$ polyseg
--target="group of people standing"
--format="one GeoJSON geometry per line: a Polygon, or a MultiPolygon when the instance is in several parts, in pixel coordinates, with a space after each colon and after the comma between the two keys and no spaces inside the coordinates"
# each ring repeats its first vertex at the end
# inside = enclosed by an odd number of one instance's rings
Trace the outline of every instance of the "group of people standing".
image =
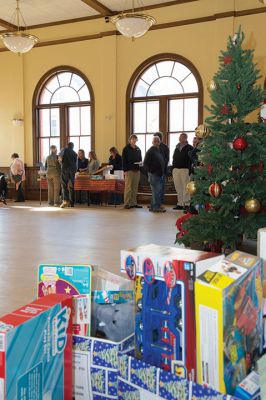
{"type": "MultiPolygon", "coordinates": [[[[154,133],[152,145],[146,154],[143,163],[144,169],[148,175],[148,180],[151,186],[152,196],[151,202],[149,210],[156,213],[163,213],[167,210],[163,206],[164,200],[165,184],[168,174],[169,154],[170,154],[168,146],[163,143],[163,137],[161,132],[154,133]]],[[[193,147],[188,142],[188,138],[186,133],[180,133],[179,142],[173,154],[172,172],[175,189],[178,195],[178,200],[174,210],[185,210],[189,208],[190,197],[186,189],[188,183],[190,179],[190,175],[193,171],[193,166],[197,157],[197,147],[199,143],[199,139],[195,137],[193,141],[193,147]]],[[[128,209],[135,208],[142,208],[137,203],[137,193],[140,177],[140,167],[142,164],[142,158],[141,151],[137,145],[137,136],[133,134],[129,137],[129,142],[124,149],[122,154],[123,162],[123,168],[125,172],[125,185],[124,208],[128,209]]]]}

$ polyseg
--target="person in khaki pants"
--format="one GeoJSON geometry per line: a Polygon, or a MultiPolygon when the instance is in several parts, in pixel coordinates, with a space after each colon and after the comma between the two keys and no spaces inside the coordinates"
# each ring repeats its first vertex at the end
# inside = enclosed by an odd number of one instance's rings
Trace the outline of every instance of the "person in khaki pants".
{"type": "Polygon", "coordinates": [[[124,148],[122,154],[122,158],[123,168],[125,175],[125,181],[124,204],[124,209],[137,208],[141,208],[143,207],[137,204],[137,199],[138,187],[140,179],[140,165],[142,161],[142,157],[140,148],[136,144],[138,139],[136,135],[134,134],[129,137],[129,142],[124,148]]]}
{"type": "Polygon", "coordinates": [[[193,150],[192,146],[188,144],[187,137],[187,133],[182,133],[179,138],[179,142],[174,152],[173,159],[173,172],[172,172],[175,189],[178,196],[178,200],[177,204],[174,208],[174,210],[184,210],[188,205],[190,201],[190,197],[188,191],[187,193],[186,187],[190,179],[191,166],[192,162],[189,153],[193,150]]]}
{"type": "Polygon", "coordinates": [[[51,153],[46,159],[45,167],[47,171],[46,176],[47,174],[48,188],[48,203],[50,206],[54,206],[58,207],[60,204],[60,197],[59,199],[60,191],[60,179],[61,167],[59,161],[58,162],[57,150],[56,146],[52,145],[50,148],[51,153]]]}

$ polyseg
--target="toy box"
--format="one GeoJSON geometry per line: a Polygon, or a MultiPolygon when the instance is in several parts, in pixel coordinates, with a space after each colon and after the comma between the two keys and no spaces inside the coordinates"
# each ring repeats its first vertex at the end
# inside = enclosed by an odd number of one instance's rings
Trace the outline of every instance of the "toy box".
{"type": "Polygon", "coordinates": [[[71,312],[72,301],[70,297],[65,295],[51,295],[36,301],[0,318],[0,400],[71,400],[72,376],[72,355],[71,312]]]}
{"type": "Polygon", "coordinates": [[[236,386],[245,378],[251,367],[253,362],[257,359],[262,347],[262,262],[260,258],[242,252],[236,251],[223,260],[215,264],[197,278],[195,286],[197,335],[197,365],[198,381],[224,393],[234,394],[236,386]]]}
{"type": "Polygon", "coordinates": [[[136,324],[136,356],[149,364],[165,369],[166,371],[175,370],[181,376],[190,377],[193,381],[196,377],[196,343],[195,320],[194,287],[194,283],[196,276],[218,260],[224,258],[211,253],[195,251],[185,249],[148,245],[121,252],[121,263],[122,271],[126,271],[129,277],[136,280],[136,303],[137,307],[136,324]]]}
{"type": "Polygon", "coordinates": [[[119,343],[116,343],[102,339],[77,336],[73,335],[73,374],[74,378],[73,397],[76,400],[97,400],[118,399],[118,354],[131,354],[134,347],[134,334],[119,343]]]}
{"type": "Polygon", "coordinates": [[[261,398],[260,397],[259,376],[257,372],[253,371],[236,387],[235,395],[238,398],[242,400],[258,400],[261,398]]]}
{"type": "Polygon", "coordinates": [[[233,397],[222,395],[212,389],[204,387],[191,381],[178,377],[170,373],[149,365],[142,361],[137,360],[130,356],[121,354],[119,357],[118,400],[158,400],[162,399],[173,400],[197,400],[201,399],[208,400],[229,400],[233,397]]]}
{"type": "Polygon", "coordinates": [[[73,334],[90,335],[91,319],[91,271],[93,267],[89,265],[62,265],[45,264],[39,265],[38,272],[38,298],[45,296],[52,293],[63,294],[67,294],[73,296],[73,311],[72,315],[73,325],[73,334]]]}

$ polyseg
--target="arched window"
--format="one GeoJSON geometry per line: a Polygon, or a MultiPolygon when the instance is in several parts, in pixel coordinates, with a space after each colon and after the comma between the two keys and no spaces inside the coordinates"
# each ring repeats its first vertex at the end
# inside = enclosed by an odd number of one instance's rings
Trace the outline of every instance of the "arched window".
{"type": "Polygon", "coordinates": [[[94,122],[94,100],[92,88],[86,77],[79,71],[74,68],[64,67],[60,67],[48,72],[40,81],[34,93],[33,103],[34,153],[34,158],[35,162],[44,162],[49,152],[50,145],[56,145],[59,150],[64,147],[70,141],[74,143],[76,152],[80,148],[84,149],[86,154],[91,150],[93,144],[94,122]]]}
{"type": "Polygon", "coordinates": [[[170,146],[170,164],[172,161],[172,156],[175,148],[178,142],[180,133],[187,132],[190,144],[194,135],[194,131],[198,124],[202,122],[203,104],[202,93],[202,84],[200,76],[197,70],[189,61],[182,57],[171,54],[165,54],[151,58],[139,67],[132,77],[128,87],[127,96],[128,107],[127,118],[127,134],[136,133],[139,139],[138,144],[142,151],[143,156],[151,145],[153,134],[158,131],[164,132],[164,141],[170,146]]]}

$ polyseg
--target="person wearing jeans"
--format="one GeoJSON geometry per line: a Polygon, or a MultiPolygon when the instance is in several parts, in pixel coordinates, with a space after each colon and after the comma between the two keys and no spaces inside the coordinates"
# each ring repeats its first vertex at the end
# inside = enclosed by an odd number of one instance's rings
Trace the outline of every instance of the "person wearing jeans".
{"type": "Polygon", "coordinates": [[[157,136],[153,136],[152,146],[147,152],[145,156],[144,162],[144,166],[148,172],[148,180],[150,184],[152,192],[152,196],[150,208],[150,212],[165,212],[166,210],[161,206],[162,202],[162,192],[163,178],[165,170],[165,161],[160,149],[160,138],[157,136]]]}
{"type": "Polygon", "coordinates": [[[74,145],[71,141],[66,148],[60,153],[61,165],[62,169],[61,176],[61,181],[63,197],[63,202],[60,207],[64,208],[69,206],[74,207],[74,190],[75,174],[77,171],[77,155],[74,149],[74,145]]]}
{"type": "Polygon", "coordinates": [[[160,132],[158,132],[154,134],[154,136],[158,136],[160,139],[160,150],[163,156],[165,164],[165,169],[164,173],[162,177],[161,199],[161,204],[164,204],[165,190],[165,184],[167,179],[168,171],[168,167],[170,154],[169,147],[164,143],[163,142],[163,134],[160,132]]]}
{"type": "Polygon", "coordinates": [[[179,139],[179,143],[176,147],[173,157],[173,173],[172,171],[174,184],[178,197],[178,201],[177,204],[174,208],[174,210],[184,210],[189,205],[190,199],[189,193],[188,193],[186,188],[190,178],[191,167],[192,163],[189,154],[194,148],[188,144],[187,137],[187,133],[181,133],[179,139]]]}
{"type": "Polygon", "coordinates": [[[137,204],[137,199],[138,187],[140,179],[140,165],[142,161],[142,157],[140,148],[136,144],[138,139],[136,135],[132,134],[129,139],[129,143],[124,147],[122,154],[122,161],[125,178],[124,206],[125,209],[137,208],[141,208],[143,207],[137,204]]]}

